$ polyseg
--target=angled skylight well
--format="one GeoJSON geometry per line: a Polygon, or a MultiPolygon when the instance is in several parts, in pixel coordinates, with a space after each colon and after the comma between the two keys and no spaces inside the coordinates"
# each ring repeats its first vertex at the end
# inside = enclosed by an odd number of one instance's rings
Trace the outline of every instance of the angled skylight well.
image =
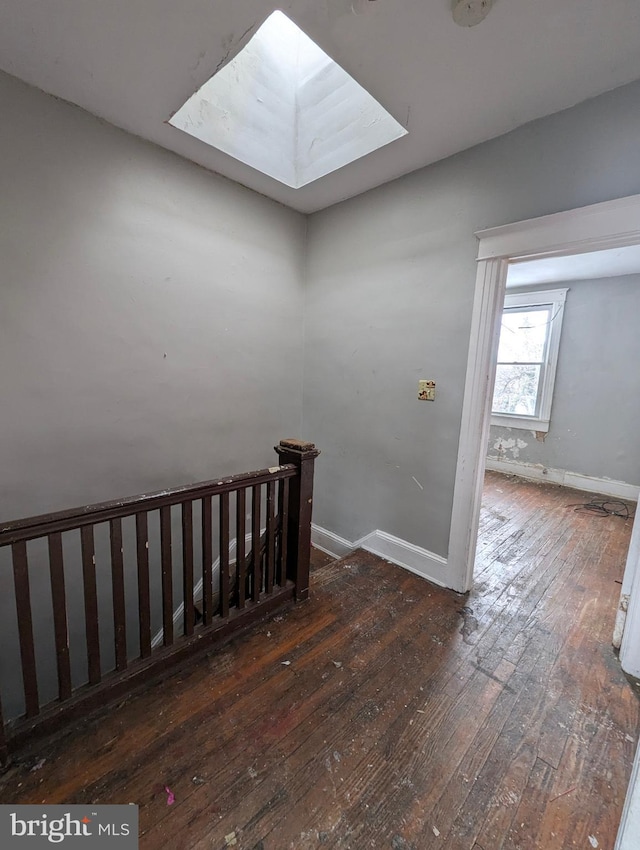
{"type": "Polygon", "coordinates": [[[195,92],[170,120],[171,125],[293,188],[299,188],[405,135],[407,131],[361,86],[282,12],[274,11],[239,54],[195,92]]]}

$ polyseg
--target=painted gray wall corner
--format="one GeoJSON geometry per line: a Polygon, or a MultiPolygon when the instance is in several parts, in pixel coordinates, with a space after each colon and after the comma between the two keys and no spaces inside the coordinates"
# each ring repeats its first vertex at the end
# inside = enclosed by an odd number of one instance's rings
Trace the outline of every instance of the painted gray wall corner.
{"type": "Polygon", "coordinates": [[[297,433],[301,415],[302,287],[305,229],[304,217],[90,116],[1,74],[0,97],[12,120],[4,123],[0,137],[0,254],[2,258],[0,329],[0,379],[3,389],[3,418],[0,442],[3,486],[0,495],[0,514],[4,519],[122,496],[272,464],[272,447],[281,437],[297,433]]]}
{"type": "Polygon", "coordinates": [[[476,241],[473,235],[479,229],[582,206],[640,192],[640,170],[636,145],[640,134],[640,83],[634,83],[522,128],[312,216],[309,228],[303,428],[324,450],[318,471],[314,521],[344,538],[354,540],[377,528],[441,555],[447,554],[475,276],[476,241]],[[417,378],[437,380],[437,401],[433,404],[416,401],[417,378]]]}

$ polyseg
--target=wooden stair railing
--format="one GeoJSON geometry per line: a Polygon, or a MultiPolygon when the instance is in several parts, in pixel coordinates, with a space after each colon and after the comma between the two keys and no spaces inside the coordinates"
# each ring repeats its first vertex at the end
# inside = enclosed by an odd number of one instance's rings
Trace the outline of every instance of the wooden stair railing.
{"type": "Polygon", "coordinates": [[[7,686],[0,680],[0,762],[7,764],[9,754],[37,735],[49,733],[129,691],[138,684],[201,649],[266,616],[293,599],[308,598],[314,460],[320,454],[313,444],[295,440],[282,440],[277,448],[280,466],[163,491],[0,524],[0,547],[11,547],[21,677],[23,714],[3,720],[7,686]],[[34,612],[34,587],[41,593],[47,572],[55,648],[57,699],[47,700],[41,696],[43,679],[42,638],[34,612]],[[70,610],[67,600],[70,582],[66,567],[74,551],[81,577],[83,606],[78,629],[78,612],[70,610]],[[49,564],[30,563],[30,543],[45,540],[49,564]],[[109,525],[108,557],[98,558],[96,526],[109,525]],[[179,583],[173,541],[179,512],[181,545],[181,571],[179,583]],[[232,512],[236,544],[235,565],[230,562],[232,512]],[[106,584],[110,589],[109,611],[98,591],[106,584]],[[110,646],[106,647],[102,630],[105,620],[109,621],[110,646]],[[159,627],[163,645],[154,648],[153,628],[159,627]],[[175,634],[176,611],[181,605],[180,636],[175,634]],[[202,522],[194,535],[194,504],[202,522]],[[194,603],[198,583],[202,586],[199,607],[194,603]],[[86,659],[79,682],[77,660],[86,659]],[[157,512],[155,538],[149,520],[157,512]],[[150,540],[155,542],[158,558],[151,557],[150,540]],[[214,587],[215,555],[219,566],[214,587]],[[264,506],[265,528],[260,521],[264,506]],[[250,532],[245,530],[250,515],[250,532]]]}
{"type": "MultiPolygon", "coordinates": [[[[236,562],[229,563],[229,605],[240,605],[242,599],[252,599],[252,579],[255,571],[254,560],[254,552],[252,548],[246,556],[245,579],[243,593],[240,592],[240,584],[237,574],[236,562]]],[[[267,531],[265,530],[260,537],[258,548],[259,568],[263,569],[264,559],[267,554],[267,531]]],[[[204,617],[204,601],[201,595],[194,599],[196,623],[203,621],[204,617]]],[[[218,610],[220,603],[219,591],[214,590],[213,597],[213,610],[218,610]]],[[[280,529],[276,526],[276,543],[280,546],[280,529]]]]}

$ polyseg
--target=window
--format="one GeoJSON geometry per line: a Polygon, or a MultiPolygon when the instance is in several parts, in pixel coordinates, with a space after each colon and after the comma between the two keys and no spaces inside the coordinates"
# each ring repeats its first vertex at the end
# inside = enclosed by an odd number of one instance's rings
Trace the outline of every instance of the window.
{"type": "Polygon", "coordinates": [[[492,424],[531,429],[539,431],[548,431],[564,307],[567,289],[511,294],[506,295],[501,326],[491,420],[492,424]]]}

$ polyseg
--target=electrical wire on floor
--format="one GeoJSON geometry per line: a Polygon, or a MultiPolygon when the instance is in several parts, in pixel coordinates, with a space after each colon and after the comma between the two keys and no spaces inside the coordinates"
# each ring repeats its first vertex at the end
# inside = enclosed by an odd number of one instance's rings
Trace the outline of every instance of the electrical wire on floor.
{"type": "Polygon", "coordinates": [[[596,516],[617,516],[626,519],[633,518],[634,514],[631,514],[629,507],[626,503],[620,500],[602,499],[595,498],[586,503],[575,503],[567,505],[567,507],[573,507],[575,512],[592,514],[596,516]]]}

